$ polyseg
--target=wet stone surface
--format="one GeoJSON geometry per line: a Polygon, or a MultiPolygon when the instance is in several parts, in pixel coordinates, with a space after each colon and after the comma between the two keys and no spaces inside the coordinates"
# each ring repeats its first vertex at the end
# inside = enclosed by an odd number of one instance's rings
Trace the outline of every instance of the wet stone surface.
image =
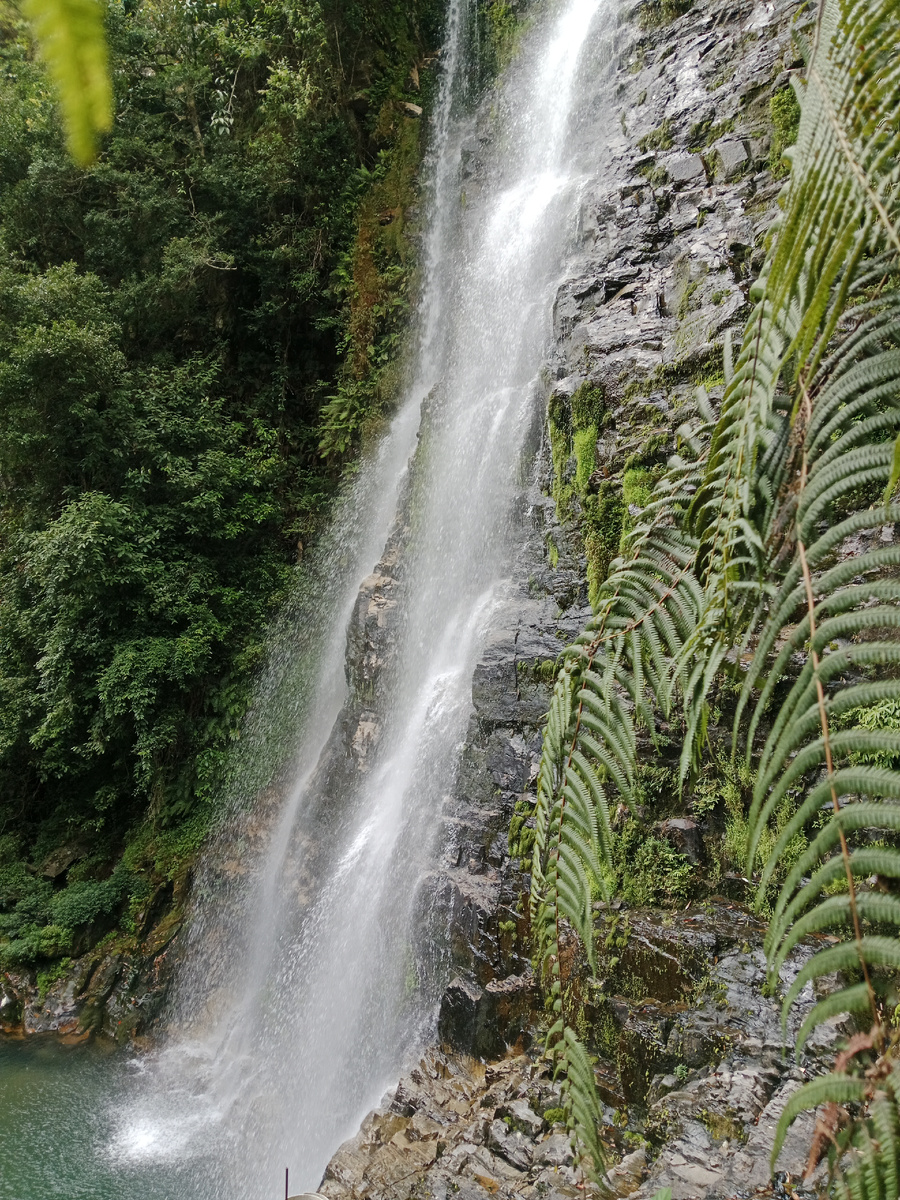
{"type": "MultiPolygon", "coordinates": [[[[605,415],[598,437],[591,488],[620,483],[628,463],[652,442],[665,462],[700,379],[717,402],[723,332],[740,329],[782,183],[771,175],[768,102],[797,66],[789,41],[794,4],[711,1],[660,28],[641,29],[639,8],[623,15],[612,32],[613,60],[598,43],[596,79],[581,116],[584,184],[578,225],[553,308],[554,338],[546,366],[548,401],[566,411],[583,382],[602,391],[605,415]]],[[[540,1058],[544,1009],[529,963],[527,905],[530,812],[555,658],[590,618],[578,496],[572,498],[572,518],[561,525],[553,498],[549,450],[545,445],[527,501],[515,580],[472,680],[473,709],[459,771],[444,808],[443,856],[431,887],[449,937],[450,971],[437,1022],[439,1040],[333,1159],[320,1189],[329,1197],[548,1197],[581,1195],[567,1137],[558,1123],[559,1093],[540,1058]]],[[[595,1057],[613,1193],[648,1198],[667,1185],[675,1200],[720,1200],[785,1194],[771,1177],[769,1158],[778,1117],[793,1090],[827,1064],[844,1026],[840,1017],[817,1033],[799,1064],[784,1048],[779,1004],[764,995],[763,925],[744,907],[746,883],[728,875],[717,884],[722,894],[682,912],[596,908],[598,946],[613,926],[620,944],[604,954],[597,982],[586,978],[574,944],[566,950],[578,1031],[595,1057]]],[[[706,864],[703,823],[686,812],[670,814],[653,829],[702,873],[706,864]]],[[[483,150],[491,123],[489,101],[463,157],[466,188],[475,190],[491,167],[483,150]]],[[[796,1123],[778,1165],[796,1180],[807,1160],[812,1116],[796,1123]]],[[[786,962],[781,983],[786,987],[813,948],[805,944],[786,962]]],[[[816,998],[808,986],[794,1012],[786,1040],[816,998]]],[[[575,458],[563,467],[574,478],[575,458]]]]}
{"type": "MultiPolygon", "coordinates": [[[[598,1057],[598,1081],[605,1104],[603,1134],[611,1187],[616,1195],[649,1198],[662,1186],[671,1187],[674,1200],[778,1196],[778,1182],[771,1179],[769,1160],[778,1118],[792,1092],[827,1063],[835,1038],[845,1029],[840,1017],[817,1037],[800,1063],[784,1052],[778,1003],[761,995],[763,926],[741,906],[719,898],[680,914],[630,913],[628,994],[614,990],[622,974],[584,996],[582,1034],[598,1057]]],[[[458,1194],[533,1197],[576,1196],[581,1182],[559,1114],[560,1096],[534,1040],[531,1050],[486,1062],[444,1047],[431,1049],[365,1121],[359,1133],[336,1152],[319,1190],[331,1199],[371,1197],[444,1197],[458,1194]]],[[[799,1178],[808,1156],[813,1116],[798,1120],[779,1161],[779,1169],[799,1178]]],[[[806,945],[786,965],[781,982],[785,988],[812,950],[806,945]]],[[[816,998],[808,987],[793,1018],[800,1021],[816,998]]],[[[537,1035],[542,1018],[532,1010],[533,1032],[537,1035]]]]}

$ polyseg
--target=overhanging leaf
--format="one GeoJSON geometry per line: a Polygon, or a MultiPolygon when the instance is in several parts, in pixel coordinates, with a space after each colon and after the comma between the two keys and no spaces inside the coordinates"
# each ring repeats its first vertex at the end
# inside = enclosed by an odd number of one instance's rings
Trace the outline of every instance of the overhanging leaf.
{"type": "Polygon", "coordinates": [[[31,22],[42,55],[59,94],[70,152],[75,160],[83,166],[96,156],[98,136],[112,127],[112,91],[109,73],[107,46],[104,27],[104,9],[99,0],[23,0],[23,11],[31,22]]]}

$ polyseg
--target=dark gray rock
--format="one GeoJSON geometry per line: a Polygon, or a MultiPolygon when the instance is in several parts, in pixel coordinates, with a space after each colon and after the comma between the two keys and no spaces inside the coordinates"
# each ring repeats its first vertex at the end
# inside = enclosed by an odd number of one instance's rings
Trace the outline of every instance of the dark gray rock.
{"type": "Polygon", "coordinates": [[[507,1105],[501,1106],[498,1110],[498,1116],[507,1123],[509,1127],[529,1136],[535,1140],[547,1127],[547,1121],[537,1114],[528,1102],[524,1100],[513,1100],[507,1105]]]}
{"type": "Polygon", "coordinates": [[[483,996],[483,990],[471,982],[457,978],[446,989],[442,997],[438,1021],[438,1034],[441,1040],[453,1046],[471,1046],[475,1043],[479,1009],[483,996]]]}
{"type": "Polygon", "coordinates": [[[510,1128],[502,1119],[497,1118],[490,1125],[487,1137],[488,1145],[510,1164],[522,1171],[526,1171],[531,1167],[534,1157],[534,1153],[529,1137],[521,1132],[510,1128]]]}
{"type": "Polygon", "coordinates": [[[536,999],[535,985],[529,969],[521,975],[492,980],[482,988],[469,980],[456,978],[446,990],[441,1000],[438,1022],[438,1032],[441,1040],[456,1050],[482,1057],[495,1057],[503,1053],[506,1046],[524,1038],[529,1040],[536,999]]]}
{"type": "Polygon", "coordinates": [[[692,863],[696,865],[701,863],[704,857],[703,840],[698,823],[693,818],[673,818],[664,822],[660,828],[661,835],[667,840],[692,863]]]}
{"type": "Polygon", "coordinates": [[[746,142],[742,140],[724,139],[715,143],[712,148],[715,152],[724,178],[730,178],[747,165],[750,160],[750,151],[746,142]]]}
{"type": "Polygon", "coordinates": [[[661,163],[674,184],[701,183],[706,181],[706,169],[702,157],[696,153],[687,155],[677,155],[663,159],[661,163]]]}

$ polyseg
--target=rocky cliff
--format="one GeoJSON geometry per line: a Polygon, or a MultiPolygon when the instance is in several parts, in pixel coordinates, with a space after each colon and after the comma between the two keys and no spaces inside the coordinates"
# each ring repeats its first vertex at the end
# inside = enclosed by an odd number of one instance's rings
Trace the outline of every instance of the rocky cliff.
{"type": "MultiPolygon", "coordinates": [[[[527,913],[530,822],[543,720],[559,648],[580,631],[590,611],[589,596],[675,441],[700,384],[715,402],[723,391],[723,336],[740,328],[786,169],[781,161],[795,107],[789,77],[800,65],[790,37],[799,9],[789,2],[679,5],[660,0],[615,15],[597,48],[595,91],[581,117],[581,155],[586,174],[579,228],[554,305],[554,344],[546,365],[547,424],[524,514],[515,588],[473,678],[473,709],[458,777],[446,808],[443,865],[434,885],[451,932],[452,977],[439,1006],[438,1041],[333,1159],[321,1187],[328,1197],[575,1196],[578,1183],[561,1125],[558,1092],[540,1059],[542,1004],[529,963],[527,913]]],[[[768,1160],[778,1116],[792,1091],[827,1058],[840,1022],[824,1030],[799,1064],[785,1053],[778,1004],[764,995],[763,925],[747,910],[748,888],[729,855],[724,793],[737,787],[711,755],[708,774],[680,799],[670,782],[679,747],[675,728],[667,750],[647,755],[644,822],[626,830],[625,902],[595,906],[603,956],[599,985],[588,982],[572,945],[569,969],[570,1002],[582,1012],[580,1031],[594,1053],[608,1122],[604,1133],[615,1194],[648,1197],[668,1185],[675,1199],[794,1194],[809,1148],[812,1118],[796,1123],[773,1181],[768,1160]]],[[[469,188],[478,186],[479,159],[489,138],[489,96],[463,162],[469,188]]],[[[376,645],[387,595],[381,566],[365,614],[376,645]]],[[[783,969],[787,983],[811,951],[801,949],[783,969]]]]}

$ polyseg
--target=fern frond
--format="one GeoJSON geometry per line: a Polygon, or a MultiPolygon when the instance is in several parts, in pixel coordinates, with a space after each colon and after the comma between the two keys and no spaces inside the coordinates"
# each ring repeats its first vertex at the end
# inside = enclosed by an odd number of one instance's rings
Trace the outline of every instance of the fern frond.
{"type": "MultiPolygon", "coordinates": [[[[786,958],[800,941],[812,934],[840,928],[853,929],[854,909],[860,919],[879,925],[900,928],[900,899],[885,894],[858,891],[853,898],[848,894],[828,897],[804,916],[796,921],[782,939],[777,951],[771,956],[771,970],[773,974],[779,972],[786,958]]],[[[825,973],[817,969],[816,976],[825,973]]]]}
{"type": "MultiPolygon", "coordinates": [[[[633,803],[639,727],[654,736],[654,717],[680,711],[684,732],[680,769],[683,780],[703,751],[711,687],[749,657],[733,727],[757,773],[749,819],[748,873],[754,868],[765,828],[776,825],[759,878],[761,904],[778,872],[785,871],[765,945],[772,980],[803,937],[827,931],[843,939],[816,952],[796,976],[784,999],[784,1018],[806,983],[839,969],[864,976],[815,1005],[800,1030],[800,1045],[821,1022],[842,1012],[876,1012],[880,969],[900,970],[900,920],[900,899],[860,887],[870,875],[900,879],[900,770],[900,730],[867,728],[853,717],[900,701],[900,545],[884,544],[880,529],[900,521],[900,505],[889,502],[900,473],[900,302],[893,291],[898,274],[900,54],[895,7],[887,0],[823,0],[801,101],[801,121],[792,174],[763,271],[749,294],[754,306],[735,360],[726,346],[726,388],[717,420],[703,391],[696,396],[701,425],[689,421],[678,430],[677,452],[600,592],[596,616],[570,652],[564,704],[555,695],[541,763],[532,912],[543,963],[549,965],[562,1022],[553,1039],[562,1056],[568,1029],[558,988],[558,921],[563,914],[590,948],[589,873],[602,877],[611,852],[611,800],[633,803]],[[808,846],[795,855],[794,842],[812,832],[808,846]]],[[[845,1071],[810,1084],[792,1099],[779,1126],[779,1148],[791,1120],[809,1105],[867,1100],[869,1085],[845,1071]]],[[[875,1194],[880,1138],[896,1137],[896,1096],[878,1116],[883,1135],[863,1127],[854,1146],[864,1168],[844,1175],[852,1194],[875,1194]]],[[[583,1070],[570,1086],[588,1086],[583,1070]]]]}
{"type": "Polygon", "coordinates": [[[863,1116],[852,1125],[848,1135],[839,1139],[832,1154],[836,1174],[834,1194],[844,1200],[889,1200],[897,1196],[900,1177],[900,1127],[895,1069],[877,1086],[869,1085],[865,1091],[863,1116]]]}
{"type": "MultiPolygon", "coordinates": [[[[665,479],[657,488],[639,527],[630,534],[628,558],[615,563],[598,599],[596,615],[573,646],[566,650],[551,702],[539,770],[531,901],[531,913],[536,965],[548,986],[556,1018],[545,1048],[564,1078],[567,1121],[581,1154],[602,1169],[597,1129],[600,1111],[590,1059],[567,1022],[559,974],[560,920],[578,934],[589,963],[594,966],[591,898],[596,891],[605,895],[614,852],[609,792],[613,788],[617,802],[633,808],[638,762],[638,728],[642,726],[653,739],[656,710],[666,710],[673,695],[672,666],[693,632],[704,594],[692,572],[694,546],[672,521],[671,489],[665,479]]],[[[675,470],[680,477],[698,468],[682,463],[675,470]]]]}
{"type": "Polygon", "coordinates": [[[824,1103],[833,1103],[844,1104],[865,1099],[866,1089],[865,1082],[852,1075],[832,1073],[817,1078],[801,1086],[789,1099],[780,1117],[776,1132],[772,1154],[772,1162],[776,1161],[790,1126],[800,1113],[824,1103]]]}
{"type": "Polygon", "coordinates": [[[900,878],[900,858],[893,850],[880,848],[854,850],[847,861],[840,855],[826,859],[798,889],[789,903],[785,902],[784,893],[780,896],[767,931],[764,947],[767,955],[774,955],[775,948],[781,944],[787,933],[803,912],[816,902],[825,889],[846,878],[848,864],[854,879],[866,879],[872,876],[880,876],[884,878],[900,878]]]}
{"type": "Polygon", "coordinates": [[[49,72],[58,90],[65,122],[69,149],[76,162],[85,165],[95,157],[97,136],[112,127],[112,90],[104,25],[105,12],[100,0],[23,0],[23,10],[30,21],[49,72]]]}
{"type": "Polygon", "coordinates": [[[817,952],[800,970],[786,993],[783,1004],[783,1023],[786,1027],[790,1009],[807,983],[835,972],[879,966],[894,970],[900,969],[900,939],[881,935],[865,935],[856,940],[844,942],[817,952]]]}

